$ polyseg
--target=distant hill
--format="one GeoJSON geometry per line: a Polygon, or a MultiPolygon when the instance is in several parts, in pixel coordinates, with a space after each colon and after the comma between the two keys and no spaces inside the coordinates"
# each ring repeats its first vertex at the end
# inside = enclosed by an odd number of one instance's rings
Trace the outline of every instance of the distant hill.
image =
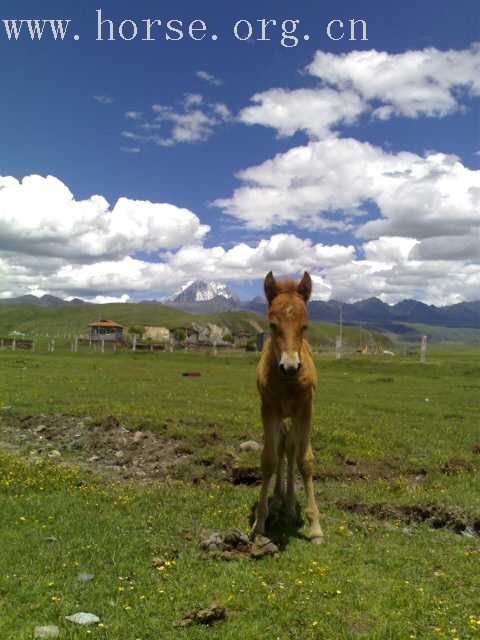
{"type": "MultiPolygon", "coordinates": [[[[25,303],[0,304],[0,336],[5,336],[14,330],[31,335],[86,335],[88,323],[101,319],[110,319],[125,325],[156,325],[170,328],[189,327],[194,323],[204,325],[211,323],[228,328],[231,333],[245,332],[254,335],[258,332],[268,330],[268,320],[254,312],[242,311],[228,311],[210,314],[193,314],[156,302],[148,302],[141,304],[107,304],[103,305],[70,303],[52,306],[25,303]]],[[[375,345],[388,349],[392,346],[390,337],[376,330],[357,327],[344,327],[344,340],[347,348],[358,348],[366,344],[375,345]]],[[[311,322],[308,331],[308,339],[314,347],[333,349],[339,328],[334,324],[311,322]]]]}
{"type": "MultiPolygon", "coordinates": [[[[480,301],[467,302],[441,307],[430,305],[414,300],[404,300],[392,306],[386,304],[376,297],[351,303],[342,303],[334,300],[326,301],[311,301],[309,305],[309,314],[311,319],[326,322],[338,322],[341,308],[344,323],[351,324],[366,324],[391,330],[396,334],[396,327],[401,323],[417,323],[449,327],[459,327],[480,329],[480,301]]],[[[241,304],[242,308],[254,311],[258,313],[265,313],[266,305],[262,299],[256,298],[249,302],[241,304]]]]}
{"type": "MultiPolygon", "coordinates": [[[[249,301],[239,301],[228,287],[214,282],[195,281],[184,287],[175,297],[178,301],[161,303],[154,300],[146,300],[140,303],[103,305],[91,304],[76,298],[68,302],[48,294],[40,298],[30,295],[0,300],[0,333],[16,329],[30,331],[84,332],[87,324],[93,320],[107,317],[126,324],[152,324],[171,327],[199,322],[221,322],[232,330],[243,328],[249,330],[248,318],[259,321],[259,315],[264,317],[266,313],[265,299],[259,296],[249,301]]],[[[432,341],[477,343],[476,330],[480,331],[480,301],[466,302],[440,307],[415,300],[407,299],[390,306],[375,297],[353,303],[341,303],[335,300],[325,301],[311,301],[309,305],[310,320],[338,325],[341,306],[344,325],[357,325],[407,341],[417,342],[427,326],[444,328],[444,331],[431,332],[432,341]],[[468,331],[447,332],[447,329],[472,329],[468,331]]]]}

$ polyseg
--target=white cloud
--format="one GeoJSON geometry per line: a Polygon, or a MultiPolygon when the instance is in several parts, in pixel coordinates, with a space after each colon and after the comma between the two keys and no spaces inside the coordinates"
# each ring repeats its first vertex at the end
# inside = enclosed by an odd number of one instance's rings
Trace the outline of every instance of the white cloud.
{"type": "Polygon", "coordinates": [[[480,44],[475,42],[469,49],[441,51],[435,48],[431,48],[395,54],[375,50],[365,51],[355,51],[339,55],[317,51],[313,61],[307,68],[309,73],[326,83],[343,91],[355,91],[367,102],[379,101],[381,104],[373,114],[380,119],[386,119],[396,115],[409,117],[428,116],[445,116],[461,109],[461,90],[475,96],[480,96],[480,44]]]}
{"type": "Polygon", "coordinates": [[[355,92],[349,91],[339,92],[329,88],[315,89],[299,89],[291,91],[277,88],[253,96],[252,101],[257,104],[245,108],[240,113],[239,117],[240,121],[246,124],[257,124],[274,128],[278,131],[281,136],[290,136],[301,130],[313,137],[321,138],[330,134],[332,128],[341,124],[352,124],[367,107],[355,92]]]}
{"type": "Polygon", "coordinates": [[[165,203],[156,203],[120,198],[112,209],[104,196],[94,195],[85,200],[76,200],[67,186],[55,177],[42,177],[33,175],[19,181],[12,177],[0,177],[0,250],[34,255],[60,257],[79,261],[94,260],[105,257],[122,257],[138,251],[153,253],[167,249],[173,249],[187,243],[199,241],[210,229],[203,225],[193,212],[165,203]]]}
{"type": "Polygon", "coordinates": [[[109,105],[113,103],[115,101],[112,97],[104,95],[94,95],[93,98],[96,102],[102,105],[109,105]]]}
{"type": "MultiPolygon", "coordinates": [[[[124,304],[132,301],[128,294],[124,294],[118,297],[110,296],[98,295],[92,298],[86,297],[81,298],[85,301],[95,304],[117,304],[119,303],[124,304]]],[[[72,296],[67,296],[65,299],[69,301],[73,300],[75,298],[72,296]]]]}
{"type": "Polygon", "coordinates": [[[130,118],[136,126],[134,131],[129,130],[121,132],[123,137],[139,144],[153,144],[164,147],[171,147],[180,143],[196,143],[208,140],[213,134],[216,128],[232,118],[230,111],[224,103],[214,103],[206,102],[201,94],[186,93],[181,104],[177,108],[156,104],[152,106],[153,118],[130,118]]]}
{"type": "Polygon", "coordinates": [[[432,152],[424,157],[409,152],[389,153],[378,147],[352,139],[329,138],[292,149],[261,164],[242,171],[238,176],[245,185],[236,189],[231,198],[217,200],[214,204],[252,228],[265,229],[289,223],[307,228],[354,229],[360,237],[371,238],[388,235],[421,238],[433,236],[466,233],[480,225],[480,171],[473,171],[464,166],[457,157],[432,152]],[[382,217],[366,222],[361,221],[365,206],[370,201],[378,206],[382,217]]]}
{"type": "Polygon", "coordinates": [[[215,86],[218,86],[222,85],[222,80],[221,80],[213,75],[203,70],[198,70],[195,74],[199,79],[203,80],[208,83],[215,86]]]}
{"type": "Polygon", "coordinates": [[[124,114],[127,119],[136,121],[137,120],[141,120],[143,117],[143,112],[137,111],[128,111],[124,114]]]}

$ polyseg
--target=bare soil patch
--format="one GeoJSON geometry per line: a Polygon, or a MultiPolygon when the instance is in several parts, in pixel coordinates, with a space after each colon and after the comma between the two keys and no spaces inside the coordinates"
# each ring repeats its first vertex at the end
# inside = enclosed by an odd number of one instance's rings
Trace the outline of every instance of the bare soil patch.
{"type": "Polygon", "coordinates": [[[444,508],[437,505],[409,505],[377,504],[368,505],[364,503],[348,502],[338,502],[337,507],[352,513],[371,516],[384,520],[395,520],[409,524],[425,522],[435,529],[447,529],[459,534],[469,533],[480,536],[480,517],[468,514],[458,508],[444,508]]]}
{"type": "Polygon", "coordinates": [[[148,431],[128,431],[114,415],[97,421],[88,416],[82,418],[57,414],[2,418],[2,438],[12,445],[29,449],[30,456],[34,461],[47,457],[61,461],[66,457],[72,458],[81,463],[94,466],[99,470],[124,479],[148,480],[176,478],[183,474],[186,466],[192,464],[193,458],[191,451],[181,446],[177,440],[170,439],[159,433],[148,431]]]}

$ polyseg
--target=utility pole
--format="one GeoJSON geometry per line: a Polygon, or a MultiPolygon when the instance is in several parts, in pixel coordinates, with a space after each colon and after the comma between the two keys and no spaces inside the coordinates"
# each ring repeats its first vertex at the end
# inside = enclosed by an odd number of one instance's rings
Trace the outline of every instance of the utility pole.
{"type": "Polygon", "coordinates": [[[343,332],[343,306],[340,302],[339,313],[339,334],[336,340],[336,358],[337,360],[341,359],[342,355],[343,332]]]}

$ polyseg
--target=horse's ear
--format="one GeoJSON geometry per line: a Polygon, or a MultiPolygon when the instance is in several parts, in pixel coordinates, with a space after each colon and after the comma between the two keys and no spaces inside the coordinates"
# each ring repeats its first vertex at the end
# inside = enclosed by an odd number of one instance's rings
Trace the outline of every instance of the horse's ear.
{"type": "Polygon", "coordinates": [[[276,281],[273,275],[272,271],[270,271],[265,278],[264,283],[264,287],[265,295],[269,304],[271,304],[273,300],[276,296],[278,292],[278,289],[276,281]]]}
{"type": "Polygon", "coordinates": [[[310,276],[308,272],[305,272],[301,281],[297,286],[297,292],[307,303],[310,298],[312,290],[312,281],[310,276]]]}

